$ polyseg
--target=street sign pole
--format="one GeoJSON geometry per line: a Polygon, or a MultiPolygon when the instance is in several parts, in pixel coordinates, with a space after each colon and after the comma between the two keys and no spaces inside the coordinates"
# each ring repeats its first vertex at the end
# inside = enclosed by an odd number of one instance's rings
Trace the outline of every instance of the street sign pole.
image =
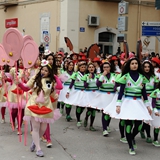
{"type": "Polygon", "coordinates": [[[128,14],[128,9],[129,3],[124,1],[125,0],[121,0],[121,1],[118,5],[118,15],[119,13],[118,22],[118,28],[119,34],[117,36],[117,41],[119,44],[118,52],[120,50],[121,42],[125,42],[123,41],[126,40],[126,33],[123,33],[123,32],[128,30],[128,18],[127,16],[123,16],[123,15],[128,14]]]}

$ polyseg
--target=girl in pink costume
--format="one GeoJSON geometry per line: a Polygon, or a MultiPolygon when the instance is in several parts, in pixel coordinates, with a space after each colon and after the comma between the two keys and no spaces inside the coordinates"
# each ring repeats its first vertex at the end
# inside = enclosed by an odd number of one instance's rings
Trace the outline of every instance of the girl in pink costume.
{"type": "Polygon", "coordinates": [[[25,91],[30,91],[28,90],[33,89],[32,95],[29,99],[26,105],[25,109],[25,113],[24,120],[27,121],[31,121],[33,129],[32,133],[32,137],[33,141],[31,145],[30,150],[32,153],[36,148],[36,155],[40,157],[43,157],[44,155],[41,149],[40,144],[40,137],[42,137],[46,129],[47,125],[47,123],[53,123],[56,119],[60,118],[61,114],[60,114],[59,110],[54,110],[51,102],[50,97],[51,96],[55,99],[57,99],[59,95],[55,94],[54,87],[56,81],[54,76],[53,75],[52,68],[48,61],[44,60],[43,60],[41,64],[42,67],[41,67],[39,72],[34,76],[25,84],[21,82],[17,82],[19,87],[25,91]]]}
{"type": "MultiPolygon", "coordinates": [[[[59,94],[59,91],[63,88],[62,85],[61,81],[59,79],[56,75],[58,74],[57,69],[55,62],[56,62],[55,59],[56,58],[52,55],[54,54],[49,51],[48,53],[45,53],[45,58],[49,63],[50,66],[52,66],[53,75],[54,75],[56,82],[56,87],[55,85],[56,93],[59,94]]],[[[53,147],[52,146],[52,144],[50,136],[50,128],[49,124],[47,124],[47,128],[42,138],[43,141],[48,143],[46,144],[47,148],[53,147]]],[[[56,109],[57,105],[57,100],[54,100],[51,96],[51,101],[54,109],[56,109]]]]}
{"type": "Polygon", "coordinates": [[[10,79],[9,77],[5,80],[12,83],[12,85],[8,91],[8,95],[9,105],[11,106],[8,106],[8,105],[7,101],[5,105],[6,106],[11,108],[12,109],[12,113],[11,114],[13,122],[14,127],[15,129],[15,121],[17,117],[19,122],[20,121],[19,123],[18,121],[18,129],[17,134],[23,134],[19,132],[19,131],[21,127],[23,120],[24,112],[24,108],[26,104],[26,98],[25,98],[22,90],[16,87],[18,86],[14,83],[14,80],[18,78],[19,79],[20,79],[24,82],[26,82],[24,78],[24,69],[22,60],[19,60],[17,63],[17,70],[16,72],[16,67],[11,68],[9,74],[10,72],[10,79]],[[19,111],[19,109],[21,114],[20,116],[20,120],[18,117],[19,111]],[[19,90],[18,92],[16,91],[19,90]]]}

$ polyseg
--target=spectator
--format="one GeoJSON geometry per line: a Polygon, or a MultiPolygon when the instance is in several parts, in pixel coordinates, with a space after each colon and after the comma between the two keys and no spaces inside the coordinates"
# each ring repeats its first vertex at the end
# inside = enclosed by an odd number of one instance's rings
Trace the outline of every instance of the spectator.
{"type": "Polygon", "coordinates": [[[156,57],[155,52],[151,52],[151,58],[154,57],[156,57]]]}
{"type": "Polygon", "coordinates": [[[159,53],[157,53],[156,56],[158,59],[160,58],[159,53]]]}
{"type": "Polygon", "coordinates": [[[45,49],[43,43],[41,43],[39,47],[39,53],[42,54],[43,54],[45,49]]]}
{"type": "Polygon", "coordinates": [[[143,58],[143,62],[145,60],[150,60],[150,55],[148,51],[146,51],[143,58]]]}

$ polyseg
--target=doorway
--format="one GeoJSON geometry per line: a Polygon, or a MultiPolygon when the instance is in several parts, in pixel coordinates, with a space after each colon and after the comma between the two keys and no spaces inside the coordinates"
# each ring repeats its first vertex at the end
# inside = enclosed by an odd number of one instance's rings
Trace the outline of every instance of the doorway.
{"type": "Polygon", "coordinates": [[[115,55],[117,52],[118,47],[119,45],[117,41],[117,36],[119,32],[119,31],[113,28],[110,28],[109,32],[106,28],[105,26],[104,28],[100,28],[95,31],[95,42],[100,46],[101,50],[102,53],[107,54],[115,55]]]}
{"type": "Polygon", "coordinates": [[[99,33],[98,41],[100,42],[98,43],[101,48],[101,52],[103,52],[105,54],[113,54],[113,40],[115,35],[113,33],[109,32],[103,32],[99,33]]]}

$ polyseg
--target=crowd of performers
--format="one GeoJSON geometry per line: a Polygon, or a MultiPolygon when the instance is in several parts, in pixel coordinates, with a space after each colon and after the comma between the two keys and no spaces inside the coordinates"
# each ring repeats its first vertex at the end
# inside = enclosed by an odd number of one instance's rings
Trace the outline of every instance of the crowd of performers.
{"type": "Polygon", "coordinates": [[[160,125],[160,84],[159,80],[160,76],[160,72],[159,68],[160,62],[157,57],[153,57],[149,60],[145,60],[141,62],[133,54],[129,54],[129,58],[125,60],[123,52],[120,58],[114,55],[102,60],[98,56],[91,61],[84,53],[74,53],[64,58],[64,54],[59,51],[56,55],[48,50],[46,50],[43,56],[42,54],[33,67],[27,70],[23,66],[23,62],[20,58],[18,62],[17,72],[15,67],[10,68],[6,65],[1,71],[1,81],[0,102],[2,118],[1,123],[5,123],[5,110],[7,106],[11,110],[10,117],[12,123],[15,128],[17,122],[17,135],[22,134],[21,128],[23,121],[30,122],[32,137],[33,141],[30,147],[31,152],[36,151],[36,155],[41,157],[44,156],[40,146],[40,139],[46,143],[47,147],[51,147],[50,128],[49,123],[52,123],[61,116],[57,107],[63,113],[65,105],[66,119],[69,123],[72,119],[70,115],[72,106],[76,107],[77,127],[89,127],[89,131],[97,131],[94,127],[94,122],[97,110],[102,112],[102,122],[103,136],[108,136],[110,132],[110,126],[111,118],[119,119],[120,141],[124,143],[128,143],[129,149],[129,154],[135,155],[136,144],[135,137],[140,131],[142,139],[146,137],[146,143],[152,143],[155,147],[160,147],[160,143],[158,141],[158,137],[160,125]],[[81,115],[85,108],[87,109],[85,119],[81,121],[81,115]],[[150,134],[152,126],[154,132],[152,139],[150,134]],[[19,112],[19,108],[21,108],[21,112],[19,112]],[[90,121],[88,120],[90,116],[90,121]]]}
{"type": "Polygon", "coordinates": [[[77,127],[81,127],[83,122],[84,127],[88,126],[91,131],[96,131],[93,125],[95,118],[97,109],[102,112],[102,120],[103,136],[107,136],[110,132],[110,124],[111,118],[119,119],[119,128],[121,137],[120,141],[124,143],[128,143],[129,147],[129,154],[133,155],[137,154],[135,152],[136,146],[135,137],[140,131],[142,138],[145,138],[144,130],[147,133],[146,142],[151,143],[156,147],[160,147],[160,143],[158,141],[158,136],[160,124],[159,114],[158,95],[157,95],[160,85],[159,81],[160,75],[159,65],[160,63],[159,59],[156,57],[152,57],[151,59],[140,62],[138,58],[136,58],[134,54],[130,53],[127,60],[124,59],[124,53],[122,53],[120,57],[114,56],[110,56],[106,59],[101,60],[99,57],[94,58],[92,62],[90,61],[84,56],[78,60],[78,64],[75,73],[75,65],[74,61],[64,61],[64,65],[60,78],[66,76],[68,80],[64,80],[63,88],[60,92],[59,98],[58,100],[61,104],[61,111],[63,111],[63,107],[65,104],[66,112],[66,121],[72,121],[70,114],[72,106],[76,106],[77,127]],[[87,108],[85,119],[82,121],[80,117],[85,108],[87,108]],[[154,127],[154,136],[153,141],[150,134],[150,126],[154,127]],[[90,123],[88,120],[90,116],[90,123]]]}

